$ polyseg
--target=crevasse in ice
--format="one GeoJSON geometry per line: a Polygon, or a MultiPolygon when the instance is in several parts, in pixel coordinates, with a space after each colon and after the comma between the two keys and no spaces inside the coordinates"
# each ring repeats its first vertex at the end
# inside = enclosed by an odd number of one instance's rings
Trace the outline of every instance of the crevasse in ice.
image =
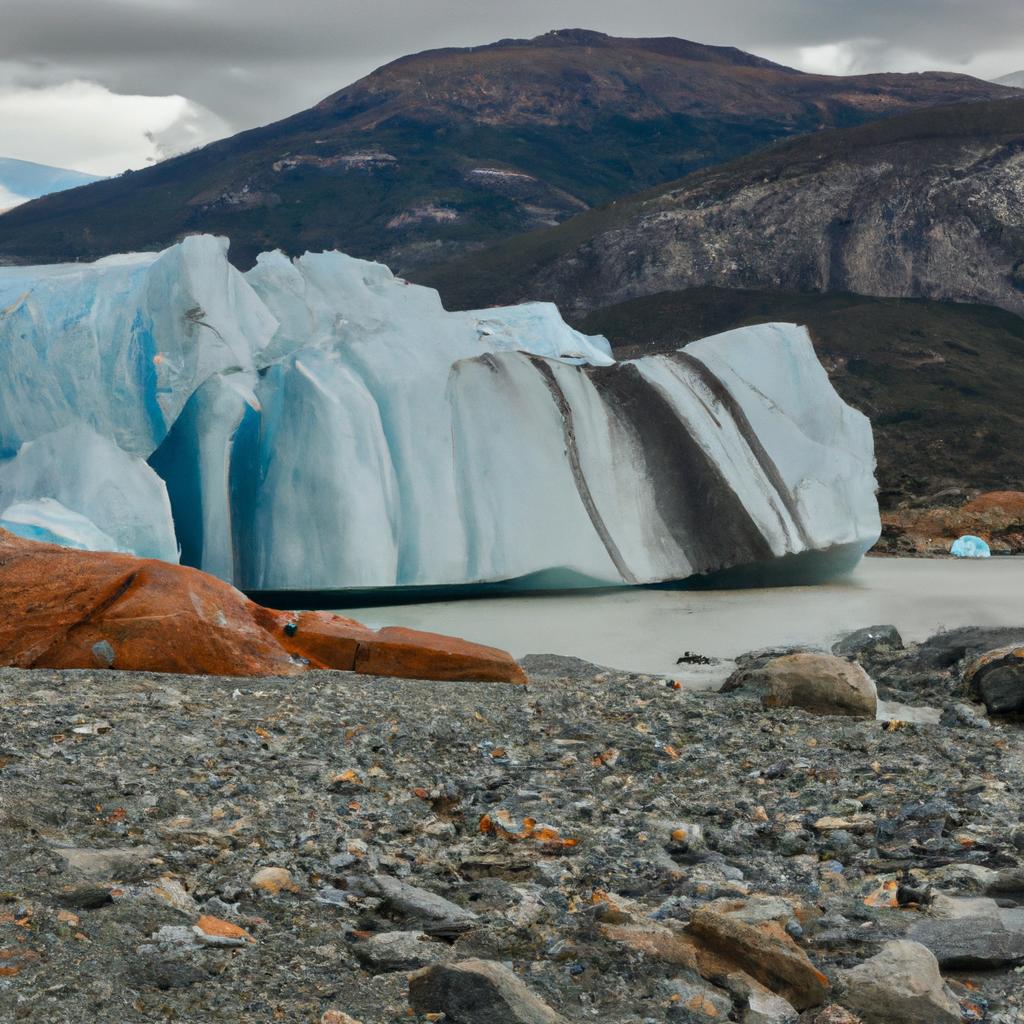
{"type": "Polygon", "coordinates": [[[396,279],[385,267],[332,252],[293,259],[270,252],[244,275],[228,264],[224,240],[197,235],[159,254],[116,257],[85,265],[0,269],[0,519],[11,506],[31,527],[80,546],[107,545],[195,565],[251,590],[319,590],[515,581],[534,586],[609,585],[668,581],[734,567],[782,563],[787,555],[817,559],[821,575],[849,565],[879,534],[870,425],[835,394],[803,328],[777,324],[741,329],[662,355],[617,364],[605,339],[575,332],[547,302],[453,314],[444,310],[436,292],[396,279]]]}

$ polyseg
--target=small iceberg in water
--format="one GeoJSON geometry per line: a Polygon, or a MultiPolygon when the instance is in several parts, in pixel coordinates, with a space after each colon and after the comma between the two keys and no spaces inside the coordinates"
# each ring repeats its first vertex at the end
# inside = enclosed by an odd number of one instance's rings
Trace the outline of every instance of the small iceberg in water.
{"type": "Polygon", "coordinates": [[[990,548],[986,541],[976,536],[970,535],[964,535],[957,539],[952,545],[950,550],[952,555],[959,558],[987,558],[991,556],[990,548]]]}

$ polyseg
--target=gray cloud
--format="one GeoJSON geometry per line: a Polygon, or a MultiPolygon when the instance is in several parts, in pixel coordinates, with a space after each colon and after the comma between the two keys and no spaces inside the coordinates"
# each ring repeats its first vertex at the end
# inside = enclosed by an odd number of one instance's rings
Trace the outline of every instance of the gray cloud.
{"type": "Polygon", "coordinates": [[[263,123],[302,109],[387,61],[404,54],[438,46],[478,44],[509,36],[532,36],[557,27],[586,27],[621,35],[676,35],[707,42],[734,45],[783,61],[834,72],[938,67],[994,76],[1024,67],[1024,4],[1019,0],[715,0],[516,0],[194,0],[4,0],[0,12],[0,76],[22,85],[54,84],[74,78],[97,82],[113,92],[184,96],[223,117],[235,129],[263,123]]]}

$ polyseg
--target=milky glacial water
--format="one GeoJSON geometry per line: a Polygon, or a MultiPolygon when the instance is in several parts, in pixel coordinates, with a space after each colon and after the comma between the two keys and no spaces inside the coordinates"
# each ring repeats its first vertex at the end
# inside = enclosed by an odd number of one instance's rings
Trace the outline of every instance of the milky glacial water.
{"type": "Polygon", "coordinates": [[[816,586],[708,591],[628,589],[533,596],[503,596],[370,608],[347,608],[342,612],[374,626],[391,624],[456,635],[509,650],[518,658],[530,653],[553,653],[576,656],[606,667],[686,677],[693,682],[720,674],[677,668],[676,661],[685,650],[727,660],[755,648],[785,644],[828,645],[838,634],[867,625],[894,623],[908,641],[920,640],[942,629],[963,625],[1024,626],[1024,558],[996,558],[979,561],[867,558],[849,576],[816,586]]]}

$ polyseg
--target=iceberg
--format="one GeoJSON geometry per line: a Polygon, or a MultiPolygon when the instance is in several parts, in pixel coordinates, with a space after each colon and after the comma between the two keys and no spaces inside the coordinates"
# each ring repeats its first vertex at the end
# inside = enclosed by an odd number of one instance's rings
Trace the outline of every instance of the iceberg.
{"type": "Polygon", "coordinates": [[[199,235],[161,253],[108,258],[93,264],[0,270],[0,507],[51,500],[91,524],[95,534],[53,521],[51,535],[170,560],[199,567],[251,592],[497,585],[527,587],[612,586],[673,582],[728,570],[776,571],[798,563],[821,577],[849,568],[880,535],[870,424],[836,395],[803,327],[781,324],[745,328],[636,361],[616,362],[606,339],[576,332],[548,302],[467,312],[446,312],[436,292],[398,279],[385,267],[332,252],[298,257],[267,253],[244,275],[229,264],[226,241],[199,235]]]}
{"type": "Polygon", "coordinates": [[[170,504],[165,484],[146,461],[119,448],[111,439],[102,437],[84,424],[53,431],[23,444],[15,457],[0,463],[0,508],[22,505],[48,499],[56,504],[38,504],[39,525],[59,536],[67,520],[57,523],[59,508],[75,514],[80,529],[65,536],[78,538],[85,549],[120,551],[177,563],[178,548],[170,504]],[[96,547],[101,537],[112,539],[114,547],[96,547]],[[84,528],[83,520],[92,526],[93,533],[84,528]]]}
{"type": "Polygon", "coordinates": [[[973,535],[964,535],[953,541],[949,552],[955,557],[962,558],[988,558],[992,556],[989,544],[983,539],[973,535]]]}
{"type": "Polygon", "coordinates": [[[70,510],[53,498],[40,498],[30,501],[16,502],[0,513],[0,528],[25,539],[81,550],[119,552],[120,548],[115,540],[99,529],[86,517],[70,510]]]}

